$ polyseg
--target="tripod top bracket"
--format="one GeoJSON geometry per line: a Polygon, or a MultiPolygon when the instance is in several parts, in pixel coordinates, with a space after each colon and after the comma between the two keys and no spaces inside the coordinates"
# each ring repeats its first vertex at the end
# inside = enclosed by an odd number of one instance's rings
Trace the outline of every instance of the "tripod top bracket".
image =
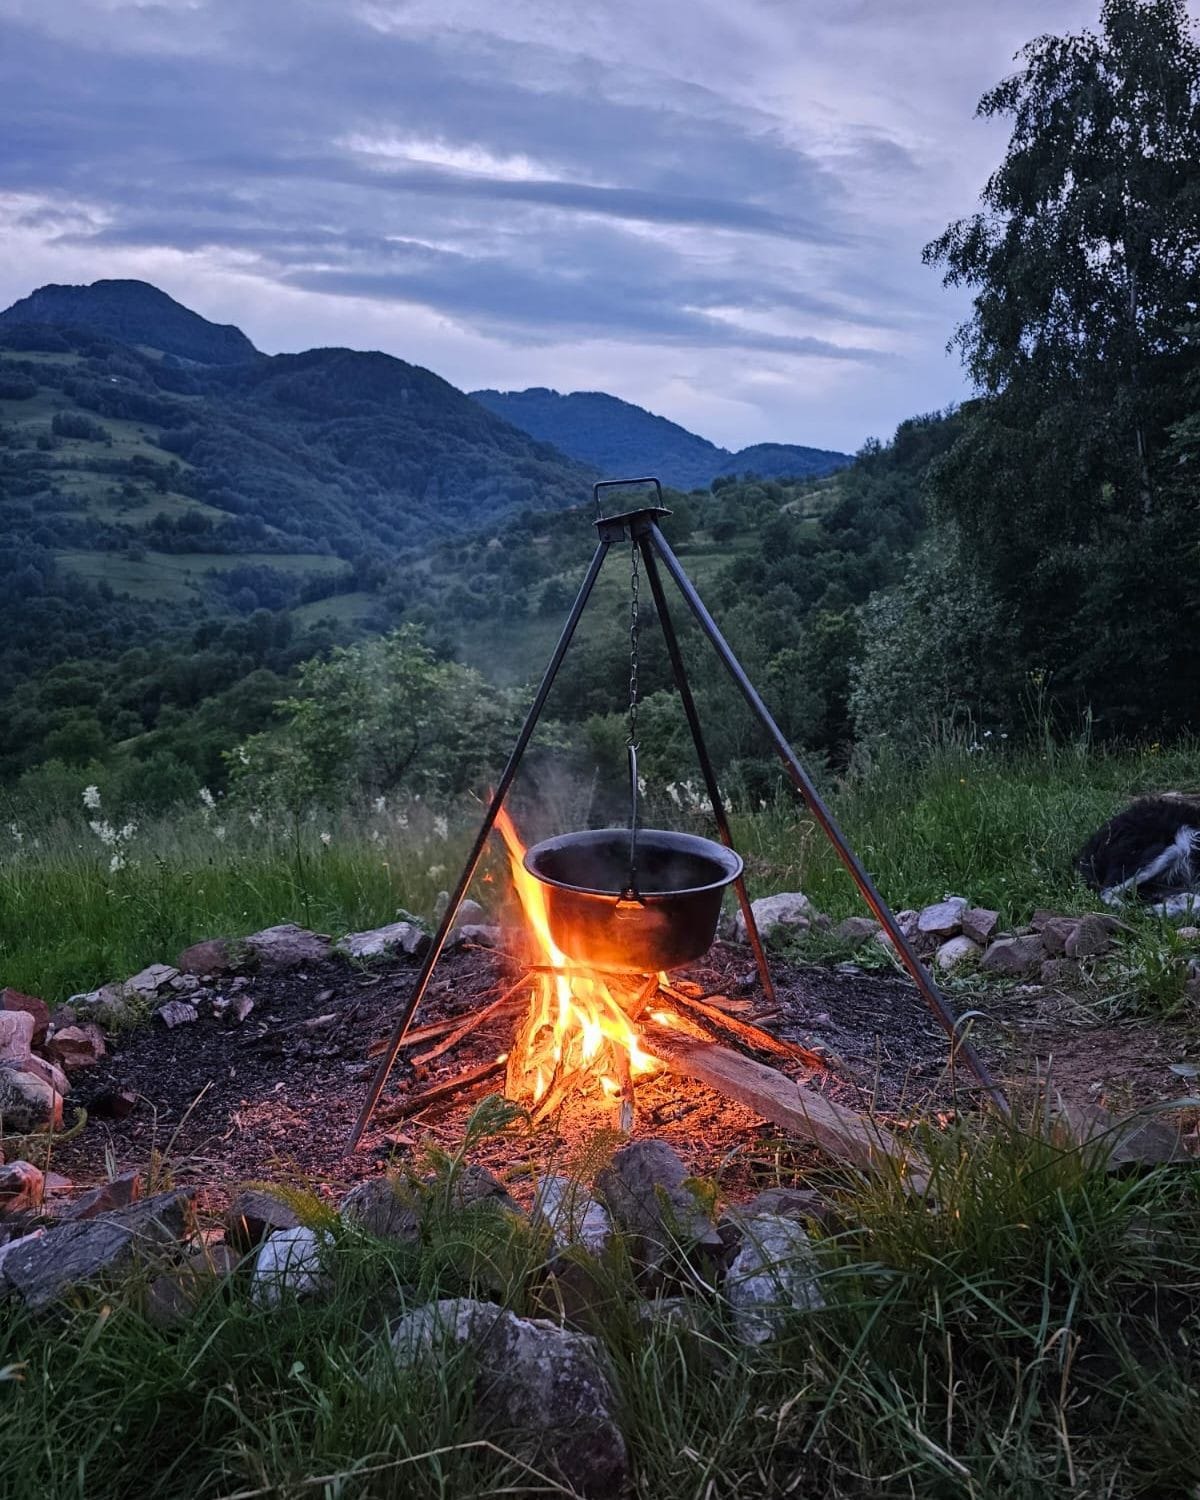
{"type": "Polygon", "coordinates": [[[600,539],[605,542],[618,542],[624,539],[636,540],[648,533],[660,518],[671,515],[671,511],[665,507],[656,506],[597,518],[595,522],[600,539]]]}

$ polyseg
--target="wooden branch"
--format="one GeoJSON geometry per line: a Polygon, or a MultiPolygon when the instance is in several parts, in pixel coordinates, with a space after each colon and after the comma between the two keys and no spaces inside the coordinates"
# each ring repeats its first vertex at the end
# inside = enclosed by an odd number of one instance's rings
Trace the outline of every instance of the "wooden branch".
{"type": "Polygon", "coordinates": [[[721,1034],[729,1035],[755,1050],[803,1062],[810,1068],[821,1069],[828,1067],[827,1059],[816,1052],[799,1044],[779,1038],[752,1024],[742,1021],[720,1009],[688,995],[672,986],[668,986],[663,990],[670,1000],[690,1018],[695,1020],[710,1034],[717,1032],[716,1040],[721,1040],[721,1034]]]}
{"type": "Polygon", "coordinates": [[[452,1048],[464,1037],[475,1030],[496,1013],[507,1007],[516,1008],[515,996],[528,982],[526,977],[522,976],[499,997],[481,1009],[472,1012],[435,1046],[413,1058],[414,1065],[422,1065],[431,1062],[452,1048]]]}
{"type": "Polygon", "coordinates": [[[899,1173],[914,1190],[922,1193],[927,1181],[927,1166],[920,1155],[865,1116],[832,1102],[774,1069],[718,1044],[699,1040],[650,1021],[642,1021],[640,1043],[644,1050],[659,1060],[671,1073],[698,1081],[743,1104],[782,1128],[809,1137],[832,1155],[863,1167],[899,1173]]]}
{"type": "Polygon", "coordinates": [[[409,1117],[434,1104],[466,1092],[504,1070],[508,1058],[505,1054],[489,1062],[460,1073],[445,1081],[417,1093],[402,1097],[384,1108],[376,1110],[374,1118],[378,1125],[409,1117]]]}

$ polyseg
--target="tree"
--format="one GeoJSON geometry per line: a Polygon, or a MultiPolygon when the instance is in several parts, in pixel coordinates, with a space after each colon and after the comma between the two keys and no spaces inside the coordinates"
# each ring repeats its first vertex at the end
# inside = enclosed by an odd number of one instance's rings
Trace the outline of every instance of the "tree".
{"type": "Polygon", "coordinates": [[[1018,619],[1014,680],[1035,666],[1049,669],[1064,696],[1078,706],[1091,702],[1110,732],[1182,728],[1193,714],[1184,644],[1200,624],[1194,594],[1179,613],[1180,589],[1170,586],[1196,507],[1196,482],[1179,483],[1172,437],[1195,409],[1196,317],[1200,301],[1200,53],[1182,0],[1104,0],[1099,35],[1037,38],[1022,51],[1023,68],[983,97],[979,113],[1012,118],[1013,130],[1005,158],[982,190],[983,211],[952,225],[924,251],[927,262],[944,265],[946,283],[974,289],[973,312],[955,337],[983,399],[969,406],[960,440],[932,469],[930,490],[946,546],[958,546],[962,569],[1018,619]],[[1095,636],[1111,633],[1114,619],[1121,623],[1123,668],[1112,674],[1095,636]]]}

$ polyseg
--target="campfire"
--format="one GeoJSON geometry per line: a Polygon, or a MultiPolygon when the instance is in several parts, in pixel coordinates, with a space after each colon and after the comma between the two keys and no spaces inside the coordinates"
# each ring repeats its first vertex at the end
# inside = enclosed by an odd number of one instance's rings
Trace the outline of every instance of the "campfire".
{"type": "Polygon", "coordinates": [[[552,937],[544,886],[524,867],[525,846],[507,812],[501,810],[496,825],[503,838],[527,944],[523,955],[504,957],[518,969],[500,982],[499,992],[461,1018],[433,1022],[410,1030],[401,1042],[419,1076],[482,1026],[504,1015],[513,1017],[512,1043],[505,1052],[423,1087],[416,1087],[381,1107],[375,1118],[383,1125],[492,1090],[502,1075],[505,1095],[525,1106],[535,1126],[566,1108],[591,1112],[596,1125],[610,1124],[628,1134],[636,1128],[636,1081],[661,1073],[709,1087],[792,1133],[814,1139],[835,1154],[868,1167],[890,1159],[894,1170],[909,1171],[907,1157],[878,1126],[820,1094],[819,1085],[836,1061],[809,1046],[771,1032],[737,1014],[750,1008],[749,1002],[704,992],[699,984],[665,971],[624,971],[565,954],[552,937]]]}

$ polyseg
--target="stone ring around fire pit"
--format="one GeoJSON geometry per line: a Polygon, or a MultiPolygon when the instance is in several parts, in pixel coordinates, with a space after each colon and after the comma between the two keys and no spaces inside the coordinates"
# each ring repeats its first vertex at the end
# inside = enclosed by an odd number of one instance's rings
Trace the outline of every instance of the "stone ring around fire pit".
{"type": "Polygon", "coordinates": [[[525,853],[523,865],[543,886],[550,936],[563,954],[572,959],[619,970],[648,973],[690,963],[705,954],[713,942],[725,888],[741,875],[744,863],[736,852],[705,838],[673,831],[639,829],[637,836],[637,896],[628,896],[630,836],[628,829],[612,828],[565,834],[536,844],[525,853]]]}

